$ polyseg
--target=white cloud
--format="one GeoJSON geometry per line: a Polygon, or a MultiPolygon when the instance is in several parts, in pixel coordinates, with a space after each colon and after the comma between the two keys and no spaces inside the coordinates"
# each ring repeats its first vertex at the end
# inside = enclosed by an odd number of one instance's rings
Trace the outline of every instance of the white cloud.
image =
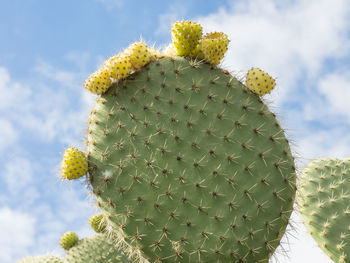
{"type": "Polygon", "coordinates": [[[296,83],[302,78],[308,78],[317,74],[324,65],[324,61],[330,57],[334,58],[346,54],[349,50],[349,40],[347,36],[349,8],[348,1],[344,0],[300,0],[278,6],[278,1],[270,0],[233,1],[231,10],[220,9],[217,13],[197,18],[206,31],[222,31],[228,34],[231,41],[229,50],[222,65],[235,70],[247,70],[254,65],[260,67],[278,78],[278,96],[273,99],[281,102],[286,99],[292,99],[287,94],[294,96],[299,99],[296,95],[296,83]]]}
{"type": "Polygon", "coordinates": [[[318,87],[319,92],[326,98],[327,105],[324,106],[323,111],[327,111],[330,114],[337,114],[341,115],[340,117],[347,118],[348,123],[350,123],[350,102],[349,104],[350,96],[350,71],[343,70],[345,71],[329,73],[324,77],[320,79],[318,87]]]}
{"type": "Polygon", "coordinates": [[[0,68],[0,98],[1,122],[5,126],[1,132],[6,140],[0,139],[0,150],[14,141],[18,137],[28,138],[28,133],[31,132],[31,138],[35,140],[48,141],[59,139],[63,142],[70,140],[75,140],[82,137],[85,123],[80,120],[87,119],[89,111],[93,106],[94,96],[85,91],[83,86],[82,73],[73,73],[64,70],[60,70],[45,62],[41,61],[33,68],[37,75],[31,79],[27,80],[26,84],[12,80],[8,71],[4,68],[0,68]],[[81,122],[81,126],[76,124],[81,122]]]}
{"type": "Polygon", "coordinates": [[[17,211],[12,210],[7,207],[0,207],[0,234],[1,232],[0,243],[1,250],[0,257],[0,261],[4,263],[12,263],[14,259],[20,257],[24,254],[29,253],[29,247],[33,245],[34,241],[35,225],[35,219],[32,215],[17,211]]]}
{"type": "Polygon", "coordinates": [[[5,119],[0,118],[0,128],[1,126],[0,133],[0,152],[1,152],[6,149],[6,148],[12,144],[17,141],[18,136],[18,132],[16,130],[13,126],[12,123],[5,119]]]}
{"type": "Polygon", "coordinates": [[[29,187],[32,182],[33,170],[32,166],[29,160],[21,157],[14,157],[7,162],[2,173],[1,172],[0,176],[7,184],[7,186],[11,194],[16,195],[24,190],[29,187]]]}

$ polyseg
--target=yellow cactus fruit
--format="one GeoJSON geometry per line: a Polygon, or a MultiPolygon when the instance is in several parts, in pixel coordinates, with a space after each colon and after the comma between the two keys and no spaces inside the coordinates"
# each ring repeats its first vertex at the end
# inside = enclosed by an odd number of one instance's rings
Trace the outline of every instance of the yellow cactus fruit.
{"type": "Polygon", "coordinates": [[[85,80],[84,85],[86,89],[95,94],[99,95],[105,93],[111,85],[112,83],[110,76],[109,71],[103,68],[97,71],[89,76],[88,79],[85,80]]]}
{"type": "Polygon", "coordinates": [[[125,54],[119,54],[117,55],[112,57],[105,61],[103,68],[107,71],[108,71],[111,77],[112,78],[116,80],[124,79],[130,75],[132,70],[132,65],[129,57],[124,55],[125,54]]]}
{"type": "Polygon", "coordinates": [[[195,50],[197,46],[202,35],[202,28],[199,24],[189,21],[176,21],[172,26],[172,37],[173,43],[177,51],[176,55],[181,56],[186,56],[195,57],[195,50]]]}
{"type": "Polygon", "coordinates": [[[75,148],[70,147],[65,150],[61,167],[61,176],[63,179],[67,179],[71,180],[73,179],[77,179],[83,176],[87,173],[88,169],[88,161],[84,153],[75,148]]]}
{"type": "Polygon", "coordinates": [[[203,37],[200,41],[200,49],[203,53],[204,57],[205,60],[213,65],[218,65],[226,53],[229,42],[227,35],[221,32],[215,32],[213,33],[209,33],[204,36],[203,37]]]}
{"type": "Polygon", "coordinates": [[[131,63],[134,70],[138,70],[151,61],[152,54],[150,52],[146,44],[142,42],[136,42],[132,44],[124,51],[125,56],[129,57],[131,63]]]}
{"type": "Polygon", "coordinates": [[[251,68],[248,72],[246,76],[246,84],[247,88],[258,95],[264,95],[270,93],[273,88],[274,88],[276,84],[274,79],[268,74],[262,70],[258,68],[251,68]]]}
{"type": "Polygon", "coordinates": [[[74,246],[79,240],[78,235],[74,232],[65,232],[67,233],[63,234],[60,240],[60,244],[63,249],[68,250],[74,246]]]}
{"type": "Polygon", "coordinates": [[[89,223],[91,227],[92,227],[95,232],[100,233],[105,231],[107,227],[107,223],[105,219],[104,218],[103,214],[98,214],[94,216],[93,216],[89,219],[89,223]]]}

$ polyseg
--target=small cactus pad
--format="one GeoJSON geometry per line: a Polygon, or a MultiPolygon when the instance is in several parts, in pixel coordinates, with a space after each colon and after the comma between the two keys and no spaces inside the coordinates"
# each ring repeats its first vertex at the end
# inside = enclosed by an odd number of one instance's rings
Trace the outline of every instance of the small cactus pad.
{"type": "Polygon", "coordinates": [[[90,115],[87,142],[87,155],[89,159],[89,181],[97,198],[97,203],[107,217],[112,230],[117,237],[116,242],[128,244],[150,262],[266,262],[278,245],[288,223],[292,209],[295,192],[295,177],[294,161],[285,135],[274,115],[260,99],[226,71],[215,68],[208,64],[188,60],[182,57],[164,57],[151,62],[140,70],[124,80],[114,84],[100,97],[90,115]]]}
{"type": "Polygon", "coordinates": [[[107,223],[104,218],[103,214],[97,214],[89,219],[89,223],[93,230],[98,233],[106,231],[107,223]]]}
{"type": "Polygon", "coordinates": [[[221,32],[213,32],[215,33],[210,33],[205,35],[200,41],[200,49],[204,55],[204,59],[213,65],[218,65],[223,58],[227,50],[227,49],[229,42],[227,35],[221,32]]]}
{"type": "Polygon", "coordinates": [[[77,179],[83,176],[87,173],[88,169],[88,162],[86,157],[84,153],[75,148],[70,147],[66,149],[64,154],[63,159],[61,166],[61,176],[63,179],[67,179],[71,180],[73,179],[77,179]]]}
{"type": "Polygon", "coordinates": [[[96,234],[94,236],[80,240],[77,244],[68,251],[64,259],[64,263],[125,263],[132,262],[121,252],[115,248],[115,244],[113,240],[109,238],[106,234],[96,234]]]}
{"type": "Polygon", "coordinates": [[[150,52],[146,44],[142,42],[136,42],[132,44],[123,52],[129,57],[133,68],[137,70],[144,66],[151,61],[152,54],[150,52]]]}
{"type": "Polygon", "coordinates": [[[299,211],[308,230],[321,248],[325,251],[334,262],[350,262],[350,164],[350,158],[344,159],[337,159],[325,158],[313,161],[305,168],[300,177],[298,191],[298,199],[299,211]]]}
{"type": "Polygon", "coordinates": [[[43,256],[27,257],[22,259],[17,262],[18,263],[63,263],[63,259],[62,261],[59,257],[52,255],[41,255],[43,256]]]}
{"type": "Polygon", "coordinates": [[[270,93],[275,86],[276,85],[275,81],[270,75],[258,68],[251,68],[248,72],[246,78],[246,82],[247,88],[258,95],[264,95],[270,93]]]}
{"type": "Polygon", "coordinates": [[[189,21],[177,21],[172,26],[172,37],[173,43],[177,51],[176,55],[181,56],[188,56],[193,57],[195,54],[196,48],[202,35],[202,28],[199,24],[189,21]]]}
{"type": "Polygon", "coordinates": [[[107,91],[107,90],[110,86],[112,82],[109,70],[105,68],[101,68],[94,73],[90,75],[84,83],[85,88],[92,93],[98,95],[102,94],[107,91]]]}
{"type": "Polygon", "coordinates": [[[67,233],[63,234],[60,240],[60,246],[66,250],[67,250],[71,249],[78,241],[79,240],[78,235],[74,232],[65,232],[67,233]]]}

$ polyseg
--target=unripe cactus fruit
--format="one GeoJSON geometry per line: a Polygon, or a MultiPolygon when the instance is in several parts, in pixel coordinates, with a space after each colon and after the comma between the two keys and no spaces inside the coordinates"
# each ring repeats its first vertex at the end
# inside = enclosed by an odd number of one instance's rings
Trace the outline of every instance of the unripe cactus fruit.
{"type": "Polygon", "coordinates": [[[98,99],[89,119],[87,148],[89,159],[89,177],[97,202],[109,219],[109,224],[118,238],[116,242],[129,244],[145,258],[152,262],[267,262],[285,231],[292,209],[295,191],[295,179],[294,162],[288,143],[278,122],[259,97],[247,90],[245,86],[228,73],[204,63],[198,63],[179,57],[166,57],[152,62],[130,77],[114,85],[98,99]]]}
{"type": "Polygon", "coordinates": [[[350,262],[350,196],[349,192],[350,186],[350,158],[344,159],[324,158],[315,160],[308,164],[301,174],[299,182],[298,193],[298,201],[299,211],[303,219],[305,225],[311,235],[318,244],[334,262],[350,262]]]}
{"type": "Polygon", "coordinates": [[[20,260],[16,263],[63,263],[63,259],[62,261],[59,257],[51,255],[42,255],[44,256],[27,257],[20,260]]]}
{"type": "Polygon", "coordinates": [[[68,250],[74,246],[79,240],[78,236],[75,232],[71,232],[71,231],[69,232],[65,232],[67,233],[63,234],[60,240],[60,244],[63,249],[68,250]]]}
{"type": "Polygon", "coordinates": [[[211,33],[204,35],[200,41],[200,49],[203,54],[205,60],[212,64],[213,65],[218,65],[223,58],[227,50],[227,49],[229,42],[227,35],[221,32],[213,32],[215,33],[211,33]]]}
{"type": "Polygon", "coordinates": [[[104,93],[110,86],[112,82],[110,72],[107,68],[102,68],[97,71],[89,76],[87,80],[84,83],[85,88],[92,93],[95,94],[99,95],[104,93]]]}
{"type": "Polygon", "coordinates": [[[107,226],[107,223],[105,219],[104,218],[103,214],[97,214],[89,219],[89,223],[92,228],[95,232],[100,233],[105,231],[107,226]]]}
{"type": "Polygon", "coordinates": [[[275,86],[276,84],[274,79],[267,73],[258,68],[251,68],[248,72],[246,78],[246,84],[247,88],[258,95],[264,95],[270,93],[275,86]]]}
{"type": "Polygon", "coordinates": [[[202,28],[199,24],[189,21],[177,21],[172,26],[172,37],[173,43],[177,51],[176,55],[181,56],[188,56],[192,57],[196,55],[196,48],[202,35],[202,28]]]}
{"type": "Polygon", "coordinates": [[[64,154],[63,159],[61,166],[61,176],[63,179],[67,179],[71,180],[73,179],[77,179],[83,176],[87,173],[88,169],[88,162],[86,157],[84,153],[75,148],[70,147],[66,149],[64,154]]]}
{"type": "Polygon", "coordinates": [[[133,69],[137,70],[149,63],[151,60],[152,55],[149,50],[146,44],[142,42],[136,42],[132,44],[124,51],[125,55],[130,58],[130,61],[132,65],[133,69]]]}

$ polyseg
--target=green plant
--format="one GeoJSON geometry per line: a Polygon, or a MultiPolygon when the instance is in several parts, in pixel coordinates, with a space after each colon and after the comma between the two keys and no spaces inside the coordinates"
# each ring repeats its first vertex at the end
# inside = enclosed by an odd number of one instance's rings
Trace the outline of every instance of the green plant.
{"type": "Polygon", "coordinates": [[[52,255],[41,255],[43,256],[27,257],[22,259],[17,262],[18,263],[63,263],[63,262],[59,257],[52,255]]]}
{"type": "Polygon", "coordinates": [[[298,194],[298,199],[299,211],[303,219],[303,221],[309,232],[319,245],[334,262],[348,262],[350,255],[350,238],[349,234],[350,228],[350,197],[349,193],[350,183],[349,177],[350,173],[350,159],[345,159],[325,158],[316,160],[308,164],[300,176],[298,194]]]}
{"type": "MultiPolygon", "coordinates": [[[[146,259],[153,262],[266,262],[278,245],[287,225],[292,210],[295,192],[295,175],[294,160],[289,148],[289,144],[279,123],[259,96],[254,93],[228,72],[216,67],[226,50],[228,41],[223,33],[213,33],[200,38],[178,37],[183,40],[196,38],[189,48],[184,44],[175,44],[172,49],[186,46],[185,57],[162,54],[149,49],[141,51],[149,57],[142,66],[129,68],[133,57],[127,51],[112,58],[118,61],[118,70],[123,70],[123,76],[115,72],[116,68],[109,58],[103,67],[103,78],[109,74],[112,84],[109,88],[103,81],[101,89],[95,78],[101,79],[95,72],[85,84],[87,89],[98,94],[103,91],[90,115],[86,153],[89,161],[89,181],[98,203],[106,215],[116,242],[141,261],[146,259]],[[193,57],[198,46],[209,48],[198,51],[206,59],[201,61],[193,57]]],[[[195,30],[185,29],[186,34],[198,36],[198,26],[195,30]]],[[[269,92],[273,87],[263,88],[269,92]]],[[[261,95],[267,92],[256,92],[261,95]]]]}

